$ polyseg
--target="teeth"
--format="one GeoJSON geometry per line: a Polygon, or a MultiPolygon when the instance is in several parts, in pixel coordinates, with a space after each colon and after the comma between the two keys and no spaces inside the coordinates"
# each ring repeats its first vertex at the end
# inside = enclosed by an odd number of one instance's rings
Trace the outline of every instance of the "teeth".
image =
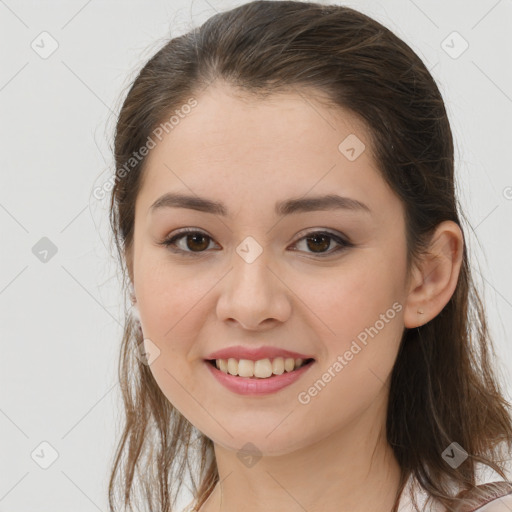
{"type": "Polygon", "coordinates": [[[285,370],[285,366],[284,359],[280,357],[279,358],[275,358],[272,362],[272,373],[278,375],[279,375],[283,374],[285,370]]]}
{"type": "Polygon", "coordinates": [[[302,358],[285,358],[279,357],[272,360],[267,358],[255,361],[244,359],[238,360],[234,358],[224,359],[217,359],[215,362],[216,367],[223,372],[236,376],[247,377],[268,378],[274,375],[280,375],[286,372],[290,372],[302,366],[304,361],[302,358]]]}

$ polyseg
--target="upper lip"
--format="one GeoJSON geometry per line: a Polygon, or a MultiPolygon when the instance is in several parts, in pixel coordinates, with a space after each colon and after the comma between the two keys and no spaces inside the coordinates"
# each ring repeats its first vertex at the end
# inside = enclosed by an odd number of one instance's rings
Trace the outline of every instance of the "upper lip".
{"type": "Polygon", "coordinates": [[[254,361],[267,358],[275,358],[279,357],[288,358],[293,358],[310,359],[312,356],[288,350],[270,346],[257,348],[253,347],[250,348],[239,345],[218,350],[218,351],[213,352],[206,357],[207,360],[220,359],[227,359],[232,358],[240,360],[241,359],[253,360],[254,361]]]}

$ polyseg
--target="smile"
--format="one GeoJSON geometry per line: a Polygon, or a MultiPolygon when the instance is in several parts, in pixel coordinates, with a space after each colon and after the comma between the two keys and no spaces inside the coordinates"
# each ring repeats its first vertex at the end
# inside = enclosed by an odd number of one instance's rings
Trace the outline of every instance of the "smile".
{"type": "Polygon", "coordinates": [[[247,395],[262,395],[276,392],[290,385],[302,377],[315,363],[315,359],[297,360],[290,358],[276,358],[272,360],[266,359],[255,361],[231,358],[227,360],[205,360],[205,364],[208,370],[217,381],[229,390],[238,394],[247,395]]]}

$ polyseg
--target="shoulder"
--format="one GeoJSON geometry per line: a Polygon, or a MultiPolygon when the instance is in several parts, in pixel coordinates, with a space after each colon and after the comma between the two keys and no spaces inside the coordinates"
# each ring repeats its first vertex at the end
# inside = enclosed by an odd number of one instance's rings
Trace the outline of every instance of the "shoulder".
{"type": "Polygon", "coordinates": [[[499,498],[493,500],[477,510],[477,512],[512,512],[512,494],[499,498]]]}
{"type": "Polygon", "coordinates": [[[458,497],[463,499],[466,504],[462,504],[462,506],[458,508],[458,512],[512,512],[512,483],[505,481],[498,481],[479,485],[475,488],[459,493],[458,497]],[[469,504],[476,502],[480,504],[477,506],[469,504]]]}

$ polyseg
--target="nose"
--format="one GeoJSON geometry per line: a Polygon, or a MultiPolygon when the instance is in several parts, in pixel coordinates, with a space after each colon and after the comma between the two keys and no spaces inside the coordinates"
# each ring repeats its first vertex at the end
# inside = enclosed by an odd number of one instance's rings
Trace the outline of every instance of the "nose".
{"type": "Polygon", "coordinates": [[[250,263],[235,254],[233,261],[233,268],[221,282],[220,296],[218,300],[216,313],[220,321],[238,325],[247,330],[266,330],[286,321],[289,317],[291,312],[290,290],[279,273],[269,267],[265,252],[265,251],[254,261],[250,263]]]}

